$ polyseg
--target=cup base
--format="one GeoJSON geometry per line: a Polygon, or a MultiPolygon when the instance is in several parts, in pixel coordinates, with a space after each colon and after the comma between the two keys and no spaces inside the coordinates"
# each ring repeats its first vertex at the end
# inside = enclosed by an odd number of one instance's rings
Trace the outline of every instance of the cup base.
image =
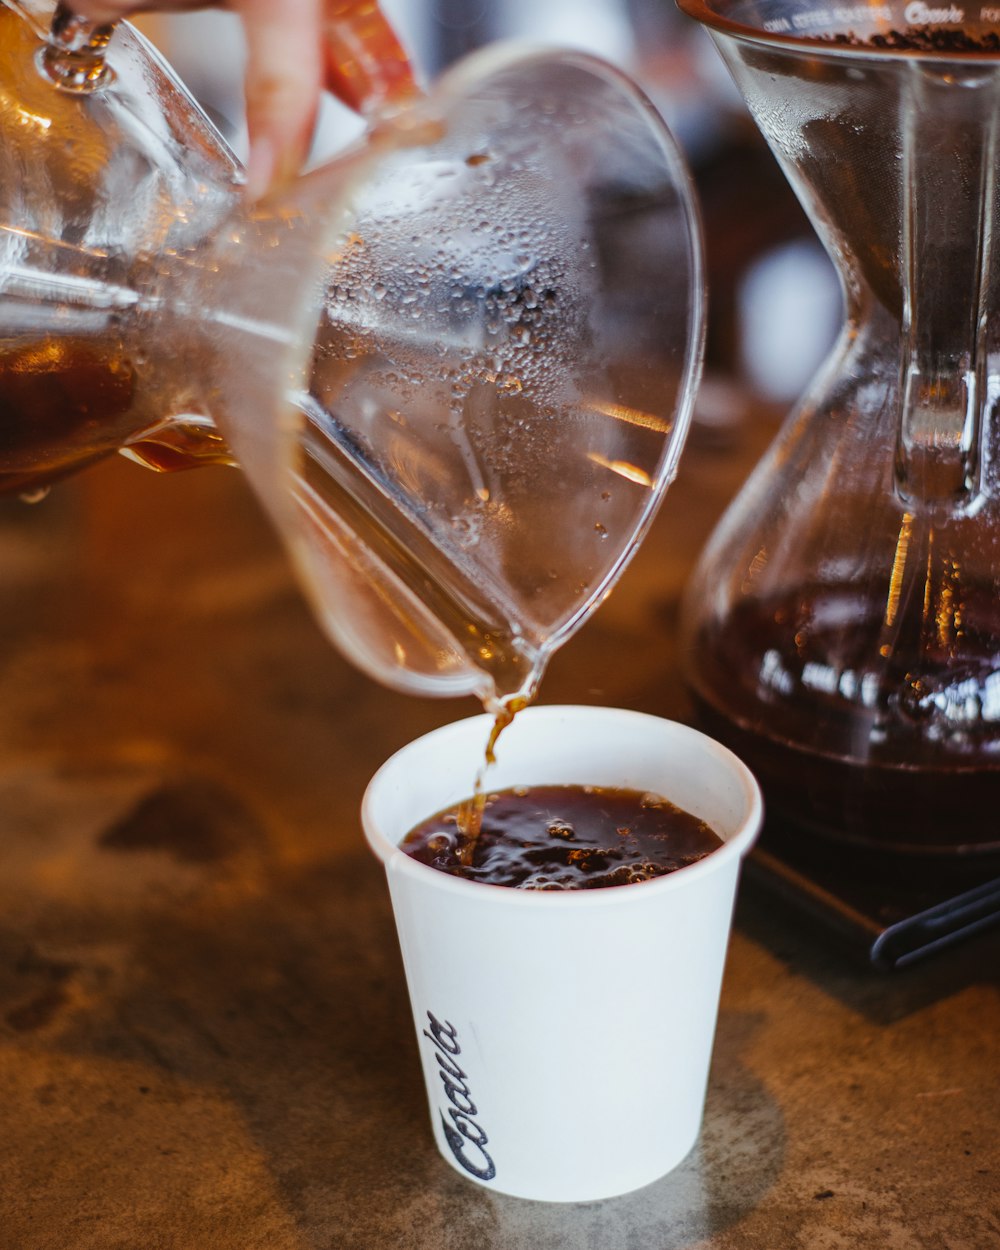
{"type": "Polygon", "coordinates": [[[587,1204],[620,1198],[639,1191],[664,1179],[683,1165],[697,1145],[702,1127],[699,1122],[697,1130],[689,1143],[673,1161],[661,1163],[649,1173],[628,1180],[606,1185],[596,1182],[590,1185],[530,1188],[516,1185],[505,1185],[499,1177],[496,1181],[483,1181],[469,1174],[457,1161],[449,1149],[437,1143],[441,1158],[463,1179],[481,1188],[505,1197],[555,1205],[587,1204]]]}

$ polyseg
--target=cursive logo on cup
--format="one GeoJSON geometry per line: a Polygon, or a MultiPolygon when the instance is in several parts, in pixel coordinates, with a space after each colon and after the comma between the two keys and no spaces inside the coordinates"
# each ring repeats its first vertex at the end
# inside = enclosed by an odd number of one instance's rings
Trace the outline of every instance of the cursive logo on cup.
{"type": "Polygon", "coordinates": [[[965,11],[954,4],[950,4],[946,7],[934,7],[921,0],[912,0],[904,11],[904,18],[907,24],[916,26],[933,24],[954,23],[961,23],[965,17],[965,11]]]}
{"type": "Polygon", "coordinates": [[[455,1158],[466,1171],[484,1181],[492,1179],[496,1176],[496,1167],[485,1147],[489,1137],[472,1117],[478,1115],[478,1110],[471,1097],[466,1074],[455,1060],[462,1052],[457,1040],[457,1030],[447,1021],[442,1023],[428,1010],[429,1031],[424,1028],[423,1035],[432,1043],[445,1095],[451,1105],[446,1111],[440,1111],[444,1135],[455,1158]]]}

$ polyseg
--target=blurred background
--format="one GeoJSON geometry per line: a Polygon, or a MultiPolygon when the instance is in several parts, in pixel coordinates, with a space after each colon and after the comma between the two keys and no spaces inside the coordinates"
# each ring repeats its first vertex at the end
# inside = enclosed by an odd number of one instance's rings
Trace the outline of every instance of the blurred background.
{"type": "MultiPolygon", "coordinates": [[[[788,406],[801,394],[825,356],[842,323],[841,294],[833,268],[735,90],[707,34],[667,0],[382,0],[382,4],[428,79],[462,55],[494,39],[512,38],[579,47],[616,63],[638,81],[657,106],[686,153],[698,195],[705,231],[709,313],[705,376],[695,414],[693,435],[726,436],[754,406],[788,406]]],[[[231,14],[213,10],[190,14],[145,16],[137,23],[159,47],[241,156],[246,152],[242,97],[243,44],[239,21],[231,14]]],[[[357,118],[330,98],[321,112],[313,155],[319,161],[356,137],[362,128],[357,118]]]]}

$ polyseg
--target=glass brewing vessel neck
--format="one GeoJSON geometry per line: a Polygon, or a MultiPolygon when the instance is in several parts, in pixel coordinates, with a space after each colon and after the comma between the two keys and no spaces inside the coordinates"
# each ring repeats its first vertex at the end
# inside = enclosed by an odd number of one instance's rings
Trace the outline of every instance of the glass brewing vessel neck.
{"type": "Polygon", "coordinates": [[[850,324],[873,318],[885,322],[885,353],[896,357],[900,371],[896,489],[915,506],[969,506],[982,489],[982,443],[998,383],[996,308],[1000,302],[994,226],[1000,84],[1000,28],[984,20],[966,20],[958,9],[940,10],[898,1],[871,9],[820,7],[808,0],[717,3],[681,0],[681,7],[708,26],[755,119],[776,154],[841,275],[850,324]]]}

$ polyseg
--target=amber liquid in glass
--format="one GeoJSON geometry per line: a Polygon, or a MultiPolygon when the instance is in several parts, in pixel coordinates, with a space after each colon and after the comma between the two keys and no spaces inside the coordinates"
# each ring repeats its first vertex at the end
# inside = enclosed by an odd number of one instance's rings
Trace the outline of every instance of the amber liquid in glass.
{"type": "Polygon", "coordinates": [[[996,736],[996,690],[1000,689],[1000,606],[987,596],[967,595],[961,653],[936,654],[926,645],[921,652],[920,678],[913,678],[914,648],[902,646],[896,656],[882,654],[882,613],[852,587],[811,587],[769,602],[746,601],[719,626],[705,629],[695,641],[690,682],[702,727],[737,753],[761,781],[769,821],[840,842],[886,850],[955,856],[960,850],[1000,851],[1000,741],[996,736]]]}
{"type": "Polygon", "coordinates": [[[224,442],[210,427],[163,420],[168,409],[153,379],[156,375],[155,361],[143,368],[112,343],[71,336],[64,338],[14,339],[0,340],[0,493],[32,493],[123,448],[130,457],[158,471],[174,471],[208,463],[232,464],[232,456],[224,442]]]}

